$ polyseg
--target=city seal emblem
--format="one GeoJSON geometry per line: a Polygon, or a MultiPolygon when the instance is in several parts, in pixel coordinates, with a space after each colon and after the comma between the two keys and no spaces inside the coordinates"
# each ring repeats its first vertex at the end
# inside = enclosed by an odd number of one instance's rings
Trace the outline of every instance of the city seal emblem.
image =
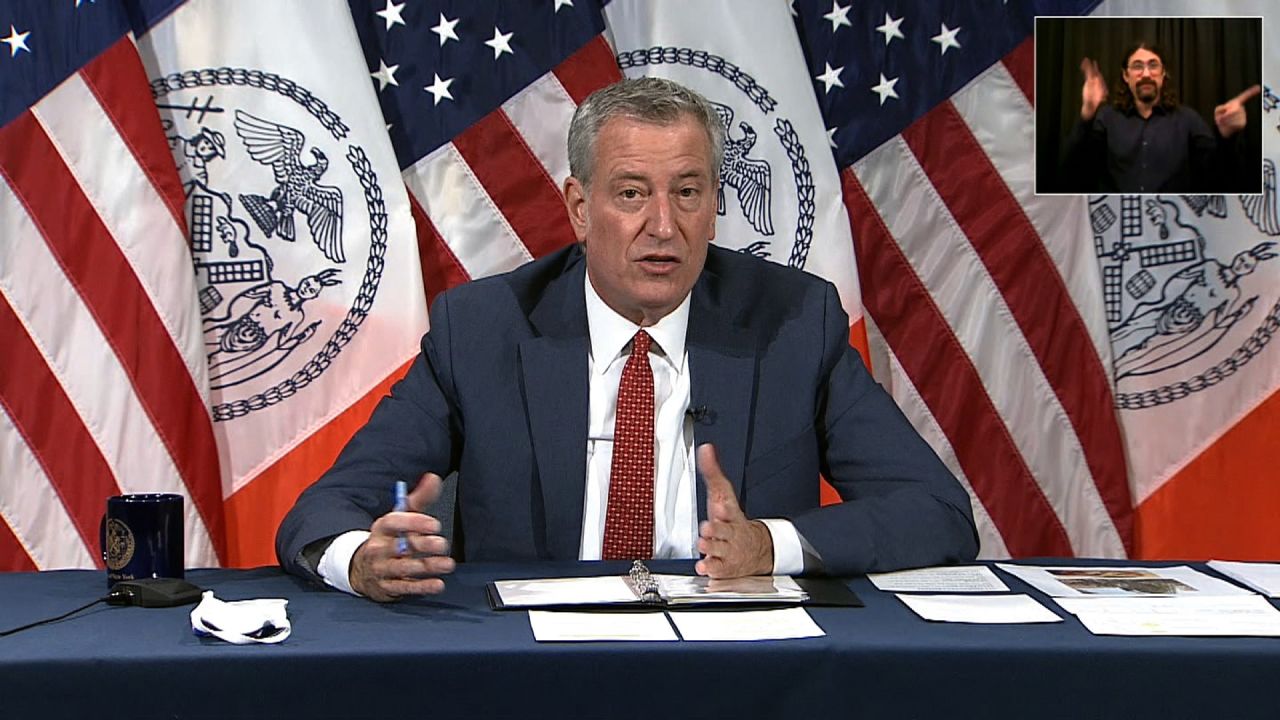
{"type": "Polygon", "coordinates": [[[348,126],[322,99],[287,78],[257,69],[223,67],[188,70],[152,80],[151,87],[181,180],[193,262],[199,288],[199,304],[215,421],[226,422],[286,401],[321,376],[361,328],[379,288],[387,245],[387,214],[376,174],[362,147],[356,143],[348,126]]]}

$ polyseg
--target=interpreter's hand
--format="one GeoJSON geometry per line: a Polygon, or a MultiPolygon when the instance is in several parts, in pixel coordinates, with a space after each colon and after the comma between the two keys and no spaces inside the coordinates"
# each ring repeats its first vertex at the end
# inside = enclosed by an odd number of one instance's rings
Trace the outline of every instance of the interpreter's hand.
{"type": "Polygon", "coordinates": [[[1213,115],[1220,135],[1225,138],[1229,137],[1243,129],[1246,125],[1246,113],[1243,104],[1261,93],[1261,85],[1254,85],[1230,100],[1216,107],[1213,115]]]}
{"type": "Polygon", "coordinates": [[[700,523],[697,549],[704,557],[695,564],[697,574],[716,578],[728,578],[772,574],[774,563],[772,537],[767,527],[761,522],[748,519],[741,509],[730,482],[721,469],[713,445],[703,444],[697,448],[697,464],[706,486],[708,520],[700,523]]]}
{"type": "Polygon", "coordinates": [[[439,577],[454,571],[455,561],[448,556],[449,543],[440,533],[442,526],[437,519],[422,512],[440,495],[442,480],[437,474],[426,473],[407,497],[408,511],[393,511],[376,519],[370,528],[371,536],[355,551],[349,570],[349,581],[355,591],[378,602],[389,602],[407,595],[438,594],[444,590],[444,581],[439,577]],[[402,535],[408,544],[404,554],[398,553],[397,542],[402,535]]]}
{"type": "Polygon", "coordinates": [[[1102,103],[1106,101],[1108,95],[1108,91],[1103,77],[1096,61],[1086,57],[1082,61],[1080,67],[1085,79],[1083,84],[1082,91],[1081,119],[1086,122],[1091,121],[1102,103]]]}

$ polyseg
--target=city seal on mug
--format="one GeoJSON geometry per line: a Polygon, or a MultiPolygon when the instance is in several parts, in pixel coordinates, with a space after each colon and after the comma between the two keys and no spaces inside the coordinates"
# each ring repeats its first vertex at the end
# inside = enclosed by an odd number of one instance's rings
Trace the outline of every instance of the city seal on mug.
{"type": "Polygon", "coordinates": [[[114,518],[108,518],[106,524],[106,552],[105,563],[110,571],[118,571],[124,568],[132,559],[135,551],[136,543],[133,533],[127,524],[121,520],[114,518]]]}

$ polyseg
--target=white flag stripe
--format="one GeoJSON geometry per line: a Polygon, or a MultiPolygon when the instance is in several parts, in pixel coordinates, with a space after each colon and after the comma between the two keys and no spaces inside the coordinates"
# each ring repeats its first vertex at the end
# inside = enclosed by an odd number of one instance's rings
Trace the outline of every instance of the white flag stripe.
{"type": "Polygon", "coordinates": [[[1068,533],[1075,555],[1123,554],[1123,546],[1086,466],[1082,447],[1074,433],[1060,431],[1070,422],[1037,362],[1026,362],[1034,356],[1003,298],[977,254],[933,188],[931,182],[904,141],[896,137],[855,164],[855,171],[886,224],[970,359],[1021,456],[1068,533]],[[1098,530],[1081,534],[1081,528],[1093,528],[1098,530]]]}
{"type": "Polygon", "coordinates": [[[470,277],[474,279],[508,271],[534,259],[452,143],[448,143],[405,170],[403,177],[409,190],[417,199],[443,239],[470,277]],[[484,242],[476,242],[475,238],[485,238],[484,242]]]}
{"type": "Polygon", "coordinates": [[[997,527],[968,480],[949,440],[908,375],[868,314],[866,318],[866,328],[876,378],[886,389],[912,425],[930,445],[965,488],[969,495],[980,542],[979,558],[1009,558],[1009,551],[997,527]]]}
{"type": "MultiPolygon", "coordinates": [[[[84,304],[8,184],[0,183],[0,230],[8,242],[0,243],[0,285],[15,313],[22,319],[49,369],[57,379],[107,463],[122,492],[170,492],[188,496],[187,488],[145,408],[133,391],[133,385],[88,308],[84,304]]],[[[205,524],[191,501],[186,502],[187,558],[216,562],[205,524]]]]}
{"type": "MultiPolygon", "coordinates": [[[[839,193],[840,181],[834,170],[834,161],[831,162],[833,176],[829,179],[831,192],[817,192],[815,199],[816,203],[813,241],[806,260],[805,269],[830,281],[836,288],[840,297],[842,306],[849,318],[850,325],[856,322],[864,315],[852,239],[850,235],[848,212],[839,193]]],[[[820,163],[815,158],[812,165],[816,166],[820,163]]]]}
{"type": "Polygon", "coordinates": [[[83,544],[72,520],[36,458],[25,443],[4,407],[0,405],[0,467],[4,468],[5,482],[0,482],[0,513],[35,564],[39,569],[95,568],[90,549],[83,544]],[[59,540],[50,543],[51,537],[59,540]]]}
{"type": "Polygon", "coordinates": [[[31,109],[120,250],[179,351],[201,394],[207,398],[207,365],[194,303],[196,292],[186,240],[169,209],[81,77],[75,73],[31,109]]]}
{"type": "Polygon", "coordinates": [[[1096,259],[1092,251],[1092,234],[1089,226],[1087,197],[1039,197],[1034,194],[1034,111],[1003,63],[996,63],[951,98],[952,103],[1035,228],[1077,308],[1084,309],[1079,313],[1108,377],[1112,374],[1110,341],[1104,313],[1101,309],[1102,287],[1096,259]]]}
{"type": "Polygon", "coordinates": [[[569,174],[569,164],[566,146],[567,132],[576,104],[553,73],[547,73],[527,86],[502,106],[507,117],[557,186],[561,186],[569,174]]]}

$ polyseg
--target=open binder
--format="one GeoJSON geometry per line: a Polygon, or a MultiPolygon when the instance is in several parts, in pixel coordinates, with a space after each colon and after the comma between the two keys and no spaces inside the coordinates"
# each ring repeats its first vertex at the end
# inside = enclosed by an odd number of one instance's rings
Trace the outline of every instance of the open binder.
{"type": "Polygon", "coordinates": [[[764,576],[719,580],[698,576],[651,573],[642,561],[635,561],[629,573],[623,576],[574,577],[492,581],[485,587],[489,603],[496,610],[565,609],[583,610],[642,611],[647,610],[805,606],[828,606],[861,607],[863,603],[841,580],[832,578],[793,578],[789,576],[764,576]]]}

